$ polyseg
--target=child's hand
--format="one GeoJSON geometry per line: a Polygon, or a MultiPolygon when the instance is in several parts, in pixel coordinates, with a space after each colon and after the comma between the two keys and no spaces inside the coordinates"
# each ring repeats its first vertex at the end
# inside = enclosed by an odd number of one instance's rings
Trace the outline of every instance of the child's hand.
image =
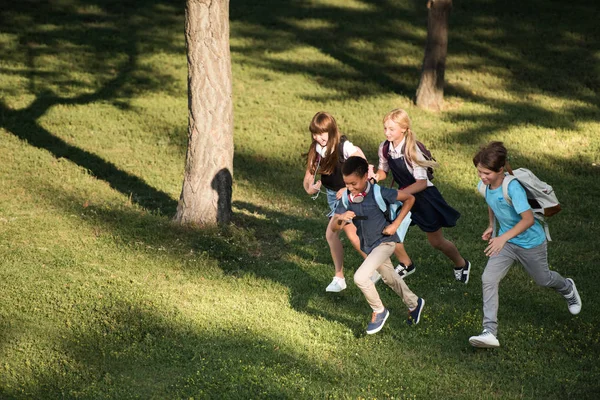
{"type": "Polygon", "coordinates": [[[356,214],[352,211],[349,210],[344,213],[339,215],[338,222],[339,226],[340,225],[344,222],[349,223],[351,223],[356,214]]]}
{"type": "Polygon", "coordinates": [[[489,241],[491,238],[493,233],[493,229],[492,227],[488,227],[484,232],[482,235],[482,239],[486,241],[489,241]]]}
{"type": "Polygon", "coordinates": [[[382,233],[385,235],[390,236],[394,234],[397,230],[397,227],[395,227],[392,225],[388,225],[383,229],[382,233]]]}
{"type": "Polygon", "coordinates": [[[342,198],[343,194],[346,189],[347,188],[343,188],[339,190],[338,190],[336,194],[336,199],[338,199],[338,200],[342,198]]]}
{"type": "Polygon", "coordinates": [[[489,257],[497,255],[501,251],[504,246],[506,242],[506,240],[501,237],[497,237],[489,240],[489,244],[486,248],[484,252],[489,257]]]}
{"type": "Polygon", "coordinates": [[[374,169],[374,165],[370,164],[368,166],[368,179],[374,178],[375,176],[374,169]]]}
{"type": "Polygon", "coordinates": [[[320,191],[321,185],[322,185],[321,180],[318,180],[317,182],[310,186],[313,191],[311,194],[315,194],[320,191]]]}

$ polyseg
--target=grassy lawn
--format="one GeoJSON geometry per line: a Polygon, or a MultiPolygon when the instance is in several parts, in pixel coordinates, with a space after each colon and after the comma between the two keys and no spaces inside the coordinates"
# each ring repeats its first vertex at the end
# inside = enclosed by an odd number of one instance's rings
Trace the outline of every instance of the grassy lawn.
{"type": "Polygon", "coordinates": [[[600,398],[600,299],[600,256],[595,244],[600,231],[597,195],[600,191],[600,37],[595,0],[506,2],[478,0],[456,1],[451,18],[445,112],[436,114],[417,109],[410,103],[418,83],[426,31],[425,3],[408,0],[232,0],[230,13],[235,117],[233,224],[215,230],[177,227],[172,221],[181,187],[187,141],[187,69],[183,31],[184,2],[164,0],[59,0],[44,2],[22,0],[7,3],[0,12],[0,399],[250,398],[591,399],[600,398]],[[411,228],[405,246],[419,267],[406,283],[428,302],[420,325],[408,328],[403,302],[381,282],[378,289],[391,315],[383,331],[368,337],[364,332],[371,310],[350,277],[361,259],[345,241],[348,289],[338,294],[324,293],[334,271],[325,238],[327,204],[323,195],[313,202],[301,189],[310,118],[319,110],[331,111],[343,131],[375,162],[377,146],[383,139],[381,117],[393,108],[404,107],[412,118],[413,128],[441,164],[434,182],[462,216],[457,227],[445,233],[474,264],[469,285],[455,283],[448,260],[430,247],[421,231],[411,228]],[[486,261],[480,236],[487,224],[485,204],[474,188],[478,179],[470,159],[481,143],[502,139],[512,154],[512,167],[526,166],[553,185],[565,210],[551,220],[550,267],[577,282],[584,306],[580,315],[570,316],[565,301],[553,291],[537,287],[519,265],[501,283],[499,350],[473,350],[466,340],[481,330],[481,275],[486,261]]]}

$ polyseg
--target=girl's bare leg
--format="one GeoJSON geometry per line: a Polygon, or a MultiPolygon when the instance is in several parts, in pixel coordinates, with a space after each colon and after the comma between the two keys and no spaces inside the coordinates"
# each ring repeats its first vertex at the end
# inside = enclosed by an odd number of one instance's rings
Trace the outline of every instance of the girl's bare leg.
{"type": "Polygon", "coordinates": [[[335,276],[340,278],[344,278],[343,269],[343,246],[340,240],[339,235],[339,231],[335,233],[332,229],[332,222],[335,219],[331,218],[327,227],[326,232],[326,238],[329,245],[330,250],[335,269],[335,276]]]}
{"type": "Polygon", "coordinates": [[[443,236],[442,227],[440,229],[434,232],[427,232],[427,237],[429,242],[431,246],[445,254],[455,265],[455,267],[465,267],[465,259],[463,258],[454,244],[443,236]]]}
{"type": "Polygon", "coordinates": [[[400,262],[406,266],[410,266],[412,263],[412,261],[408,255],[406,251],[403,243],[397,243],[395,248],[394,253],[399,262],[400,262]]]}
{"type": "Polygon", "coordinates": [[[343,229],[348,239],[357,252],[365,259],[366,258],[366,254],[360,249],[360,240],[357,234],[357,230],[355,225],[353,224],[346,224],[344,228],[343,229]]]}

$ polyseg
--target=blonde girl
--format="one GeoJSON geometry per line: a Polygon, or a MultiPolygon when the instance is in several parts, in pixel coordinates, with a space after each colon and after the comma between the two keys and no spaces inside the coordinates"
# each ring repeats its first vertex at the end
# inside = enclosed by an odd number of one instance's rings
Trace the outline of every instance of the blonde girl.
{"type": "MultiPolygon", "coordinates": [[[[411,210],[413,223],[426,233],[429,243],[448,257],[454,265],[454,275],[456,280],[468,284],[471,263],[463,258],[454,244],[443,236],[442,228],[455,226],[460,214],[446,202],[439,191],[428,178],[427,168],[437,166],[435,161],[427,160],[417,144],[417,138],[411,127],[411,122],[407,113],[402,109],[394,109],[385,116],[383,120],[385,136],[387,140],[381,143],[378,150],[379,160],[378,171],[372,175],[375,182],[385,179],[390,170],[395,182],[399,185],[399,189],[415,196],[415,203],[411,210]]],[[[402,263],[395,269],[403,277],[408,275],[415,271],[415,266],[411,263],[402,263]]]]}

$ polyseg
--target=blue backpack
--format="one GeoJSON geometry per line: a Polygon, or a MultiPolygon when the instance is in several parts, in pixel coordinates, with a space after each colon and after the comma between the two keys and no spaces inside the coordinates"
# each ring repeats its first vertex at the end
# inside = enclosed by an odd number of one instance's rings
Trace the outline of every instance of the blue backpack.
{"type": "MultiPolygon", "coordinates": [[[[377,184],[373,184],[372,187],[374,197],[380,209],[385,215],[386,219],[391,223],[395,220],[403,203],[399,201],[397,201],[393,204],[388,205],[381,195],[381,187],[377,184]]],[[[412,220],[411,217],[411,212],[409,211],[401,223],[396,232],[401,242],[403,242],[412,220]]],[[[345,208],[348,209],[349,199],[347,189],[342,196],[342,203],[345,208]]]]}

